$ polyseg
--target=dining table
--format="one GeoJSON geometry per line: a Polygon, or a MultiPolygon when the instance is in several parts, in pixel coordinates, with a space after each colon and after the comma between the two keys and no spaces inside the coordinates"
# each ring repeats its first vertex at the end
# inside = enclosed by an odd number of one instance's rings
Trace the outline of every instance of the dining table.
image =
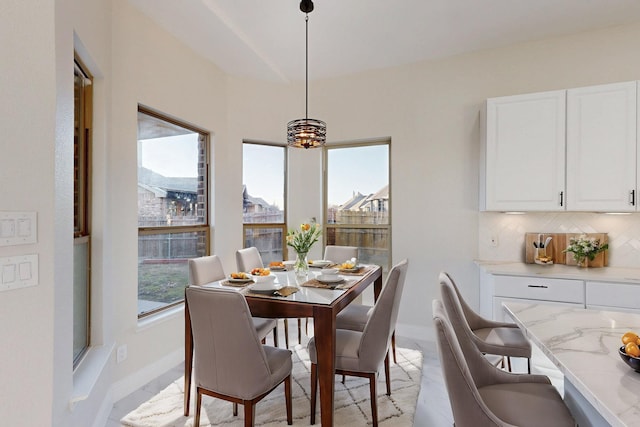
{"type": "MultiPolygon", "coordinates": [[[[326,427],[334,426],[334,417],[336,315],[353,301],[368,287],[373,284],[374,297],[376,301],[382,289],[382,268],[377,265],[360,265],[355,271],[339,272],[339,281],[321,282],[317,278],[324,270],[320,268],[310,268],[306,276],[297,276],[294,271],[271,272],[276,276],[275,281],[282,289],[282,293],[259,293],[252,290],[251,284],[241,286],[226,279],[210,283],[203,286],[232,289],[243,293],[253,316],[268,318],[312,318],[316,345],[321,418],[321,426],[326,427]]],[[[193,339],[188,306],[185,299],[185,341],[184,416],[189,415],[193,361],[193,339]]]]}

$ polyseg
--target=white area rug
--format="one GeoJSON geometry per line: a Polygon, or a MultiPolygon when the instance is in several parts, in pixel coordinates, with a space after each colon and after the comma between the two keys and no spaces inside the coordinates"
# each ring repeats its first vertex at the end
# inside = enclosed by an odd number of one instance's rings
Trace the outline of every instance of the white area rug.
{"type": "MultiPolygon", "coordinates": [[[[387,397],[383,371],[379,376],[377,387],[378,393],[378,418],[381,426],[412,426],[421,382],[422,356],[421,351],[397,348],[398,364],[391,364],[392,395],[387,397]]],[[[193,427],[195,410],[195,392],[191,395],[192,407],[189,418],[183,415],[184,379],[181,377],[152,398],[124,417],[121,422],[124,426],[137,427],[193,427]]],[[[368,380],[349,376],[343,386],[340,377],[336,376],[334,405],[335,409],[334,424],[338,426],[371,425],[371,412],[368,380]]],[[[292,401],[294,425],[309,425],[310,403],[310,364],[306,346],[297,345],[293,350],[292,401]]],[[[284,393],[284,385],[281,385],[256,405],[255,424],[260,426],[279,427],[287,426],[284,393]]],[[[243,407],[239,405],[239,414],[236,418],[232,414],[232,403],[204,396],[201,417],[201,426],[218,426],[239,427],[243,426],[243,407]]],[[[316,424],[320,425],[319,402],[317,408],[316,424]]]]}

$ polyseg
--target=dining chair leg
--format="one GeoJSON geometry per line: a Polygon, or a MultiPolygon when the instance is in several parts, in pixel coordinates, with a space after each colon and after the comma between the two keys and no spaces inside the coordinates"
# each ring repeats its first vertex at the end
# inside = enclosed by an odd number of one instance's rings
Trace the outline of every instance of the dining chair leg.
{"type": "Polygon", "coordinates": [[[317,395],[316,397],[317,389],[317,364],[311,364],[311,373],[310,377],[311,385],[310,410],[310,424],[313,425],[315,424],[316,405],[317,395]]]}
{"type": "MultiPolygon", "coordinates": [[[[376,383],[377,381],[375,373],[369,375],[370,389],[371,410],[372,414],[372,423],[373,427],[378,427],[377,406],[377,398],[376,383]]],[[[388,355],[387,358],[388,360],[388,355]]]]}
{"type": "Polygon", "coordinates": [[[298,329],[298,343],[301,344],[301,319],[299,318],[297,319],[298,329]]]}
{"type": "Polygon", "coordinates": [[[391,395],[390,374],[389,352],[388,351],[384,361],[385,373],[386,387],[386,391],[387,397],[391,395]]]}
{"type": "Polygon", "coordinates": [[[283,319],[284,325],[285,339],[285,343],[287,350],[289,347],[289,334],[288,321],[285,317],[285,319],[283,319]]]}
{"type": "Polygon", "coordinates": [[[196,411],[194,425],[199,427],[200,423],[201,406],[202,394],[200,388],[197,388],[196,393],[196,411]]]}
{"type": "Polygon", "coordinates": [[[277,347],[278,347],[278,330],[277,325],[273,330],[273,334],[274,346],[277,347]]]}
{"type": "Polygon", "coordinates": [[[393,355],[393,360],[394,364],[397,364],[396,350],[395,335],[395,329],[394,331],[391,338],[392,351],[393,355]]]}
{"type": "MultiPolygon", "coordinates": [[[[255,417],[254,403],[251,401],[244,401],[244,426],[247,427],[254,427],[255,417]]],[[[196,426],[199,424],[195,424],[196,426]]]]}
{"type": "MultiPolygon", "coordinates": [[[[238,415],[238,403],[234,402],[233,405],[233,415],[236,416],[238,415]]],[[[196,426],[198,425],[197,423],[196,426]]]]}
{"type": "Polygon", "coordinates": [[[292,403],[291,380],[291,374],[285,378],[284,382],[285,388],[285,398],[287,418],[287,424],[292,426],[292,403]]]}
{"type": "Polygon", "coordinates": [[[527,370],[528,374],[531,374],[531,359],[529,358],[527,358],[527,370]]]}
{"type": "Polygon", "coordinates": [[[508,355],[507,358],[507,364],[508,372],[512,372],[511,361],[510,357],[508,355]]]}

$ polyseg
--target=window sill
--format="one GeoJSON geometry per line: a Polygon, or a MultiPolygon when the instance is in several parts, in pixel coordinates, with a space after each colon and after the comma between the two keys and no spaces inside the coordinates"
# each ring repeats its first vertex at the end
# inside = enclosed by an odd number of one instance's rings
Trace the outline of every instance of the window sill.
{"type": "Polygon", "coordinates": [[[137,327],[137,332],[142,331],[154,326],[174,319],[179,316],[182,316],[184,312],[184,304],[181,304],[168,309],[153,315],[148,316],[138,320],[137,327]]]}
{"type": "Polygon", "coordinates": [[[73,374],[73,386],[72,395],[69,402],[69,406],[72,412],[77,403],[89,398],[93,389],[104,369],[108,364],[110,356],[114,350],[115,344],[108,346],[101,346],[91,347],[73,374]]]}

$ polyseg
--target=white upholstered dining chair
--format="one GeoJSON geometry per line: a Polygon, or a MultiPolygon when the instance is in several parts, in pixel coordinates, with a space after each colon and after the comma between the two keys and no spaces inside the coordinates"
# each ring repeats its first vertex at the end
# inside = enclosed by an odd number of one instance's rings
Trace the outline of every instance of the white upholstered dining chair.
{"type": "MultiPolygon", "coordinates": [[[[264,268],[263,261],[259,251],[256,247],[249,247],[247,248],[236,250],[236,265],[239,272],[249,272],[255,268],[264,268]]],[[[288,320],[283,318],[285,337],[285,342],[286,348],[289,348],[289,336],[288,320]]],[[[301,322],[298,318],[298,342],[301,343],[301,322]]]]}
{"type": "MultiPolygon", "coordinates": [[[[226,277],[220,258],[216,255],[212,255],[191,259],[189,261],[189,284],[196,286],[201,286],[216,281],[225,279],[226,277]]],[[[273,319],[262,318],[258,317],[252,317],[254,326],[260,339],[264,341],[269,332],[273,331],[274,346],[278,347],[278,340],[277,321],[273,319]]]]}
{"type": "Polygon", "coordinates": [[[353,258],[358,258],[358,247],[352,246],[326,245],[324,253],[324,259],[329,260],[335,263],[341,263],[345,261],[350,260],[353,258]]]}
{"type": "Polygon", "coordinates": [[[433,320],[436,332],[439,356],[456,427],[496,426],[501,427],[536,427],[541,426],[574,427],[576,424],[562,398],[546,376],[540,375],[510,373],[495,367],[488,361],[472,341],[457,334],[440,299],[432,302],[433,320]]]}
{"type": "MultiPolygon", "coordinates": [[[[376,302],[363,330],[359,331],[340,329],[336,329],[336,351],[335,368],[336,374],[363,377],[369,379],[372,421],[374,427],[378,426],[377,407],[377,377],[380,366],[384,364],[386,383],[386,394],[391,395],[389,372],[389,347],[398,316],[400,302],[404,285],[408,261],[404,260],[394,266],[389,273],[389,277],[376,302]]],[[[317,396],[317,358],[315,338],[311,338],[308,347],[311,364],[311,424],[315,424],[315,413],[317,396]]]]}
{"type": "Polygon", "coordinates": [[[511,370],[511,357],[527,358],[527,371],[531,374],[531,365],[530,361],[532,349],[530,343],[519,327],[514,323],[502,322],[486,319],[475,312],[462,297],[458,288],[452,278],[446,272],[441,272],[439,276],[441,291],[442,301],[447,312],[448,317],[460,339],[466,339],[472,341],[482,353],[506,357],[508,369],[511,370]]]}
{"type": "Polygon", "coordinates": [[[249,307],[243,295],[231,290],[190,286],[185,290],[193,335],[196,399],[196,411],[194,425],[199,427],[202,398],[202,394],[233,402],[233,414],[237,416],[239,403],[244,406],[244,426],[249,427],[254,426],[255,412],[255,405],[284,381],[287,424],[292,425],[291,382],[292,361],[291,351],[261,344],[253,324],[249,307]]]}

